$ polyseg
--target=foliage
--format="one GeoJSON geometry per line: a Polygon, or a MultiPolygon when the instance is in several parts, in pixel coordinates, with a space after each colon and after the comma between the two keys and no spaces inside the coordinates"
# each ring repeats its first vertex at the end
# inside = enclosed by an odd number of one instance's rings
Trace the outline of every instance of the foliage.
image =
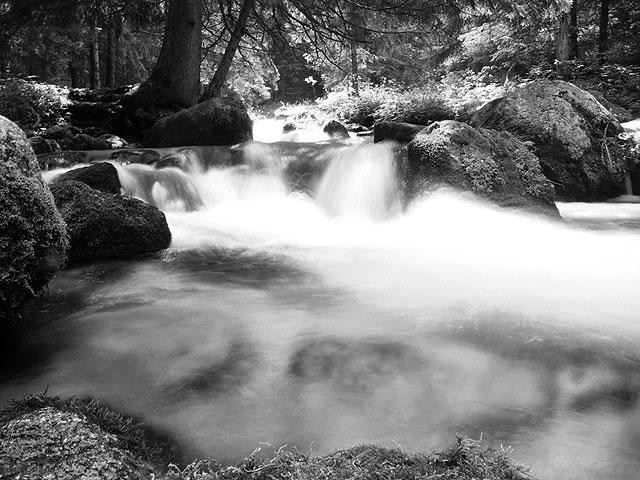
{"type": "Polygon", "coordinates": [[[510,458],[511,450],[482,450],[480,441],[464,438],[458,438],[457,446],[445,452],[430,455],[416,454],[407,454],[399,450],[366,445],[336,452],[330,455],[319,457],[305,456],[280,448],[271,460],[262,460],[257,457],[258,450],[237,466],[223,466],[211,459],[192,463],[183,469],[171,464],[167,480],[270,480],[285,479],[295,480],[310,479],[359,479],[384,478],[403,479],[430,478],[470,480],[474,479],[497,480],[501,479],[522,480],[531,478],[524,467],[515,464],[510,458]]]}
{"type": "Polygon", "coordinates": [[[23,126],[39,127],[43,124],[50,125],[58,123],[64,115],[69,102],[68,89],[58,86],[19,79],[0,80],[0,114],[23,126]]]}

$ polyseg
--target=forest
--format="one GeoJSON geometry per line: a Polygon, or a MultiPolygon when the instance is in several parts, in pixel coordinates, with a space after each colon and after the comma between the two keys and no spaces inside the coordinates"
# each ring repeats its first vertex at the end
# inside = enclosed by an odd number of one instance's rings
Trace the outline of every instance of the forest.
{"type": "Polygon", "coordinates": [[[563,478],[570,480],[636,479],[640,466],[640,296],[640,267],[640,2],[629,0],[0,0],[0,479],[163,479],[168,480],[455,479],[517,480],[563,478]]]}

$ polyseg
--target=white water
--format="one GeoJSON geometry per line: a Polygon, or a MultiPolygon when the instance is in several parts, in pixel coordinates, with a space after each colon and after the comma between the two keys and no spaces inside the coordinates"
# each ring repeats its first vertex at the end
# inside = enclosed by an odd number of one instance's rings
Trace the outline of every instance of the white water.
{"type": "Polygon", "coordinates": [[[530,465],[538,478],[597,479],[636,479],[639,464],[640,411],[633,395],[640,390],[640,276],[639,233],[630,228],[640,217],[637,205],[560,204],[560,211],[580,224],[618,225],[615,229],[593,230],[499,210],[465,194],[442,190],[417,201],[402,212],[390,145],[367,145],[327,151],[331,159],[313,195],[291,192],[284,173],[287,164],[256,143],[250,147],[246,166],[208,169],[188,167],[186,172],[129,165],[118,167],[124,190],[165,208],[174,241],[165,259],[82,268],[65,272],[51,285],[52,304],[46,314],[63,319],[24,342],[57,346],[36,373],[0,383],[2,399],[48,388],[55,394],[92,394],[173,433],[199,455],[211,454],[227,462],[247,455],[259,441],[295,446],[320,453],[368,441],[425,452],[452,443],[455,433],[484,434],[491,444],[513,444],[518,459],[530,465]],[[184,211],[196,195],[202,205],[195,211],[184,211]],[[179,189],[186,177],[191,188],[179,189]]]}

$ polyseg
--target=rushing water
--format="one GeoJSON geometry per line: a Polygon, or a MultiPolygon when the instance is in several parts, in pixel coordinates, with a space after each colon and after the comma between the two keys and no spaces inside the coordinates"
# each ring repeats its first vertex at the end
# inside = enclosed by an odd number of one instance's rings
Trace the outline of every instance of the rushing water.
{"type": "Polygon", "coordinates": [[[0,401],[44,390],[62,396],[90,394],[175,435],[194,456],[210,455],[227,462],[246,456],[261,442],[321,453],[360,443],[374,443],[425,452],[450,446],[458,432],[485,438],[488,444],[515,447],[515,458],[530,466],[538,478],[591,479],[636,479],[640,466],[640,254],[640,206],[615,204],[560,204],[566,223],[506,212],[454,191],[438,191],[403,208],[391,145],[340,145],[324,144],[256,143],[244,146],[241,164],[206,165],[197,148],[171,152],[174,166],[117,165],[124,190],[164,209],[173,235],[172,247],[160,257],[134,262],[104,263],[63,271],[52,284],[42,315],[50,320],[40,330],[8,341],[0,379],[0,401]],[[302,178],[304,193],[293,189],[302,178]]]}

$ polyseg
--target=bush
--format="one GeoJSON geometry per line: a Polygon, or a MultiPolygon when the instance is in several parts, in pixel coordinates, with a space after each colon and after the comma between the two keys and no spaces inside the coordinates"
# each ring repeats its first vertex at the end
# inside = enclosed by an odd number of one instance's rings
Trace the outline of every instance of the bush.
{"type": "Polygon", "coordinates": [[[33,129],[43,126],[47,126],[59,123],[66,111],[66,107],[70,102],[68,96],[68,89],[61,87],[19,79],[0,80],[0,114],[10,119],[23,128],[28,127],[33,129]]]}

